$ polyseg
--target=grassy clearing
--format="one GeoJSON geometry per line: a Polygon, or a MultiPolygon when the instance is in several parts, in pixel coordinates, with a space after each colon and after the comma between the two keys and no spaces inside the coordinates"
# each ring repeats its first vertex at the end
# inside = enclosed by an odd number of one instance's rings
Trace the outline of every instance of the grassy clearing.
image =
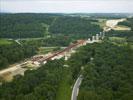
{"type": "Polygon", "coordinates": [[[50,26],[44,23],[42,23],[42,27],[46,28],[45,29],[44,34],[44,38],[50,38],[51,36],[49,30],[49,28],[50,26]]]}
{"type": "Polygon", "coordinates": [[[56,47],[40,47],[38,53],[39,54],[46,54],[50,52],[53,52],[58,51],[63,49],[64,48],[56,47]]]}
{"type": "Polygon", "coordinates": [[[109,37],[110,42],[111,42],[116,45],[120,46],[124,46],[128,44],[126,38],[122,37],[109,37]]]}
{"type": "Polygon", "coordinates": [[[71,93],[72,89],[70,83],[71,79],[71,75],[69,69],[70,68],[64,68],[64,72],[62,76],[63,78],[63,79],[60,84],[59,87],[59,89],[57,91],[57,95],[56,100],[71,100],[71,93]]]}
{"type": "Polygon", "coordinates": [[[109,37],[109,40],[114,41],[126,41],[126,38],[120,37],[109,37]]]}
{"type": "Polygon", "coordinates": [[[131,49],[133,49],[133,44],[131,44],[131,49]]]}
{"type": "Polygon", "coordinates": [[[104,28],[106,25],[106,19],[98,19],[98,22],[92,22],[92,24],[94,24],[98,25],[102,28],[104,28]]]}
{"type": "Polygon", "coordinates": [[[39,54],[48,54],[46,53],[57,51],[62,49],[59,47],[40,47],[38,53],[39,54]]]}
{"type": "Polygon", "coordinates": [[[38,53],[39,54],[45,54],[49,52],[52,52],[54,48],[44,48],[40,47],[38,53]]]}
{"type": "Polygon", "coordinates": [[[12,43],[12,41],[4,39],[0,39],[0,45],[8,45],[12,43]]]}
{"type": "Polygon", "coordinates": [[[100,19],[102,20],[99,20],[99,24],[101,28],[104,28],[106,25],[106,21],[108,20],[104,19],[100,19]]]}

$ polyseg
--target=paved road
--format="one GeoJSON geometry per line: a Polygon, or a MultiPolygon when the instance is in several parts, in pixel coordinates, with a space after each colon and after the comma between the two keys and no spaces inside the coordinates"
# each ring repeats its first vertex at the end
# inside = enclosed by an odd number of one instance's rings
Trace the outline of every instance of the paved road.
{"type": "Polygon", "coordinates": [[[77,100],[78,93],[79,91],[79,87],[81,83],[83,78],[82,79],[82,75],[80,75],[76,81],[74,85],[72,93],[71,100],[77,100]]]}
{"type": "Polygon", "coordinates": [[[16,40],[14,41],[20,45],[23,45],[18,41],[20,40],[16,40]]]}

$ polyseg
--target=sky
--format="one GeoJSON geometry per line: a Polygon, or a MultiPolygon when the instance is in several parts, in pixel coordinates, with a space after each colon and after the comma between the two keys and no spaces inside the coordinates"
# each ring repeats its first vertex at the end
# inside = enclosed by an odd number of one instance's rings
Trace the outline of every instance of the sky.
{"type": "Polygon", "coordinates": [[[0,0],[0,12],[4,12],[21,13],[133,13],[133,0],[0,0]]]}

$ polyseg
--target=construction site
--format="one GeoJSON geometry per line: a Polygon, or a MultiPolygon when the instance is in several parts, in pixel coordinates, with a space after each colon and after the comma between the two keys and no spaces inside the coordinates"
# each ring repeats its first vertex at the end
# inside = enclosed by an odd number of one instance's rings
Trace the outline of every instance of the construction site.
{"type": "Polygon", "coordinates": [[[36,55],[30,58],[29,60],[16,65],[16,66],[11,67],[0,71],[0,78],[1,84],[3,80],[6,81],[10,81],[12,80],[14,76],[18,75],[22,75],[23,76],[25,71],[28,70],[35,70],[40,67],[41,67],[42,64],[46,64],[48,62],[46,61],[52,60],[59,59],[63,57],[64,57],[65,60],[68,60],[72,53],[75,53],[77,48],[80,48],[78,47],[83,46],[89,43],[99,42],[103,39],[105,34],[104,32],[100,32],[99,34],[96,34],[96,36],[91,36],[93,37],[86,39],[88,40],[77,40],[77,42],[75,43],[73,43],[67,47],[62,50],[55,52],[50,52],[46,54],[42,55],[36,55]]]}

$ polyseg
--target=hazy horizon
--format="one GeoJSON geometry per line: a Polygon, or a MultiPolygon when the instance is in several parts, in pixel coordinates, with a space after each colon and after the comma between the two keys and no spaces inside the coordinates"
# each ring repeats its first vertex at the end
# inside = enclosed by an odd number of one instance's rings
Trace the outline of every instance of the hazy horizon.
{"type": "Polygon", "coordinates": [[[133,13],[133,1],[131,0],[98,0],[0,0],[0,12],[11,13],[133,13]]]}

